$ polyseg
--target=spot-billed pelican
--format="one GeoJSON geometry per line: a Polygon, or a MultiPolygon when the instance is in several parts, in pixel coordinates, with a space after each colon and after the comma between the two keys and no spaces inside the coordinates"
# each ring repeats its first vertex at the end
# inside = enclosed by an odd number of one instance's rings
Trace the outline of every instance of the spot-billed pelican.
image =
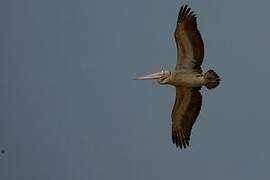
{"type": "Polygon", "coordinates": [[[174,106],[171,114],[172,120],[172,141],[177,147],[186,148],[189,144],[192,127],[198,117],[202,103],[202,96],[200,92],[201,87],[205,86],[209,89],[213,89],[219,85],[220,78],[212,69],[203,74],[202,71],[201,66],[204,56],[204,48],[203,41],[197,26],[196,16],[187,5],[181,6],[177,21],[176,29],[174,34],[177,48],[177,57],[176,72],[163,71],[135,78],[138,80],[157,80],[160,85],[172,85],[176,87],[176,94],[174,106]]]}

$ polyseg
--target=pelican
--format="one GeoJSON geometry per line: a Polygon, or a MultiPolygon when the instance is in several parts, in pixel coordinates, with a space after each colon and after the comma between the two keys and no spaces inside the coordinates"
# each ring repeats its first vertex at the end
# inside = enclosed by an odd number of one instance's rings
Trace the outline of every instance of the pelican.
{"type": "Polygon", "coordinates": [[[160,85],[171,85],[176,87],[176,93],[175,102],[171,113],[172,123],[172,142],[175,144],[177,148],[186,148],[190,143],[190,137],[192,128],[199,114],[202,104],[202,96],[200,92],[201,87],[204,86],[209,89],[213,89],[219,85],[220,79],[216,72],[213,70],[209,70],[205,73],[202,72],[201,66],[204,56],[204,46],[203,41],[197,26],[197,18],[193,11],[186,5],[182,5],[177,20],[176,29],[174,35],[176,41],[177,53],[177,58],[176,69],[174,72],[164,71],[143,76],[137,77],[136,80],[157,80],[160,85]]]}

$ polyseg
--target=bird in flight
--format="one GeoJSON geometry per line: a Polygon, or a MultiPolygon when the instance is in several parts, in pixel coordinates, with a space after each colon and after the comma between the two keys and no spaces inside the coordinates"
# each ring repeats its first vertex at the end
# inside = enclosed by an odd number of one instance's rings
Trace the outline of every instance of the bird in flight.
{"type": "Polygon", "coordinates": [[[176,93],[175,102],[171,113],[172,123],[172,141],[176,146],[178,148],[186,148],[189,144],[192,127],[194,124],[199,114],[202,103],[202,96],[200,92],[201,87],[205,86],[209,89],[213,89],[219,85],[220,79],[216,72],[212,70],[209,70],[205,73],[202,72],[201,66],[204,56],[204,48],[203,41],[197,26],[197,18],[193,11],[186,5],[181,6],[177,21],[176,29],[174,34],[176,42],[177,52],[177,60],[175,72],[163,71],[143,76],[137,77],[136,80],[157,80],[160,85],[171,85],[176,87],[176,93]]]}

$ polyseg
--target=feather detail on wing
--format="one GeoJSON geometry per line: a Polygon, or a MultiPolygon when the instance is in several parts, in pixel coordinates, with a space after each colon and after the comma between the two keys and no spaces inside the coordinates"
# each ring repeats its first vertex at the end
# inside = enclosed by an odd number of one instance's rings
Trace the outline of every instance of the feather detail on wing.
{"type": "Polygon", "coordinates": [[[185,148],[190,145],[189,144],[189,143],[192,127],[196,120],[199,114],[201,108],[202,102],[202,96],[198,89],[192,88],[187,88],[177,87],[176,90],[176,94],[175,103],[172,112],[172,138],[173,144],[176,144],[176,146],[181,148],[185,148]]]}
{"type": "Polygon", "coordinates": [[[197,18],[193,11],[186,5],[182,5],[178,17],[177,24],[175,32],[175,37],[177,48],[177,61],[176,70],[194,70],[201,71],[201,65],[203,60],[204,54],[204,48],[203,41],[201,37],[200,33],[197,27],[197,22],[196,20],[197,18]]]}

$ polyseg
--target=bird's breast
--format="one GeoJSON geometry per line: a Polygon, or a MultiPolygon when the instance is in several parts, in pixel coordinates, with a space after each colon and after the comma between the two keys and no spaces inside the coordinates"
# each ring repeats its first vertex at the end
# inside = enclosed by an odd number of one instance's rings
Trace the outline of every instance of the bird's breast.
{"type": "Polygon", "coordinates": [[[175,86],[194,87],[200,87],[202,86],[204,82],[204,78],[202,74],[197,72],[173,72],[171,80],[171,84],[175,86]]]}

